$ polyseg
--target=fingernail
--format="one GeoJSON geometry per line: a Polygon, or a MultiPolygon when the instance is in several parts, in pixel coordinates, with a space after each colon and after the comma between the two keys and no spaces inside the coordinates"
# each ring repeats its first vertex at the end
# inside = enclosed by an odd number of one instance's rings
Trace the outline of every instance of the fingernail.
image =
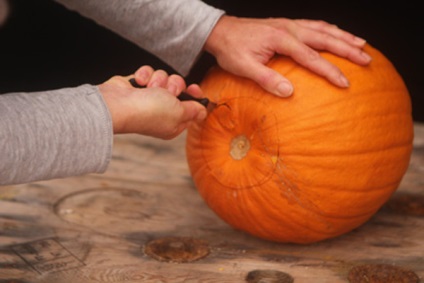
{"type": "Polygon", "coordinates": [[[370,55],[364,52],[361,52],[361,56],[368,62],[370,62],[372,59],[370,55]]]}
{"type": "Polygon", "coordinates": [[[196,120],[199,121],[203,121],[205,118],[206,120],[207,114],[206,110],[202,110],[200,111],[199,111],[196,117],[196,120]]]}
{"type": "Polygon", "coordinates": [[[139,80],[140,81],[143,83],[147,83],[148,77],[148,76],[147,72],[143,71],[139,71],[137,72],[136,72],[135,76],[136,74],[136,76],[139,80]]]}
{"type": "Polygon", "coordinates": [[[283,97],[287,97],[291,95],[293,91],[293,89],[292,85],[286,82],[282,82],[277,86],[277,90],[276,95],[283,97]]]}
{"type": "Polygon", "coordinates": [[[147,85],[150,87],[160,87],[160,83],[158,81],[154,81],[150,83],[147,85]]]}
{"type": "Polygon", "coordinates": [[[170,84],[168,87],[168,91],[175,95],[179,94],[177,93],[178,89],[177,91],[177,86],[173,84],[170,84]]]}
{"type": "Polygon", "coordinates": [[[355,42],[359,45],[364,45],[366,44],[366,40],[360,37],[355,36],[357,37],[354,38],[355,42]]]}
{"type": "Polygon", "coordinates": [[[348,80],[345,76],[341,74],[339,77],[340,86],[343,87],[347,87],[345,88],[349,87],[350,84],[348,80]]]}

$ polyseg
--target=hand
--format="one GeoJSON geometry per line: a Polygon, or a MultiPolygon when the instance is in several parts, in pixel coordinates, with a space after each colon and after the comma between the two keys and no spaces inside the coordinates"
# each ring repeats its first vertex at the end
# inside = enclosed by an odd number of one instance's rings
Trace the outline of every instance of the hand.
{"type": "Polygon", "coordinates": [[[103,96],[111,114],[112,118],[114,133],[135,133],[165,139],[170,139],[175,137],[185,130],[190,123],[195,120],[203,120],[207,116],[205,107],[194,101],[187,101],[181,102],[176,98],[183,90],[195,97],[202,97],[203,93],[197,84],[193,84],[186,87],[186,83],[182,77],[178,75],[168,75],[165,71],[161,70],[154,71],[150,66],[143,66],[135,72],[134,77],[137,83],[142,86],[146,86],[146,88],[134,88],[129,82],[130,77],[115,76],[98,86],[100,91],[103,96]]]}
{"type": "Polygon", "coordinates": [[[362,65],[368,64],[371,60],[370,56],[362,50],[366,41],[342,30],[335,26],[323,21],[309,20],[294,20],[283,18],[254,19],[223,16],[218,22],[205,43],[204,49],[216,57],[218,63],[221,67],[234,74],[251,79],[268,91],[276,95],[284,97],[292,95],[293,86],[286,78],[264,65],[276,54],[289,56],[299,64],[324,77],[334,84],[340,87],[348,87],[349,83],[338,67],[332,64],[319,55],[318,51],[328,51],[362,65]]]}
{"type": "Polygon", "coordinates": [[[7,19],[9,15],[10,10],[8,1],[4,0],[0,0],[0,29],[3,26],[7,19]]]}

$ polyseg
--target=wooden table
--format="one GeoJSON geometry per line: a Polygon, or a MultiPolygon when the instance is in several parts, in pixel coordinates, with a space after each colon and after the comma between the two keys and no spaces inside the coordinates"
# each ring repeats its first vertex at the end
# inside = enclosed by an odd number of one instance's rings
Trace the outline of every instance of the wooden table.
{"type": "MultiPolygon", "coordinates": [[[[357,271],[365,266],[372,269],[366,276],[402,276],[417,281],[424,278],[424,124],[415,123],[414,149],[409,169],[399,189],[388,203],[365,225],[341,237],[310,245],[279,244],[264,241],[234,230],[221,220],[205,205],[192,184],[185,158],[185,135],[171,141],[164,141],[133,135],[115,137],[113,159],[107,172],[102,175],[90,175],[0,188],[0,282],[96,283],[101,282],[125,283],[140,282],[289,282],[349,282],[357,271]]],[[[386,280],[381,282],[401,282],[386,280]]]]}

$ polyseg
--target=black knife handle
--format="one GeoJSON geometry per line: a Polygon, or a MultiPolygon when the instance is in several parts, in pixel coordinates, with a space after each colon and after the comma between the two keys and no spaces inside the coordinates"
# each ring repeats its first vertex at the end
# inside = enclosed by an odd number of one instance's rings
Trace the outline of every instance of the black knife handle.
{"type": "MultiPolygon", "coordinates": [[[[183,92],[177,97],[180,101],[195,101],[201,104],[206,107],[207,107],[209,103],[209,99],[207,98],[198,98],[194,97],[187,93],[183,92]]],[[[131,78],[129,81],[132,86],[136,88],[145,88],[142,86],[138,85],[134,78],[131,78]]]]}

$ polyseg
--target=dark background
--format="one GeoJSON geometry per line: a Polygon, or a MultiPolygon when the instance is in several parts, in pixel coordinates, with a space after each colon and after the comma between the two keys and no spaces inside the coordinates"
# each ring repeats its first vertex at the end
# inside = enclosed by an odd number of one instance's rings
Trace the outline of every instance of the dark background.
{"type": "MultiPolygon", "coordinates": [[[[29,91],[44,90],[87,83],[97,84],[116,74],[123,75],[130,74],[140,66],[146,64],[172,72],[173,70],[155,57],[90,20],[68,10],[51,0],[10,0],[11,13],[6,25],[0,28],[0,93],[20,91],[29,91]]],[[[390,59],[404,79],[410,92],[413,105],[413,116],[415,121],[424,121],[424,86],[421,68],[424,64],[423,17],[418,7],[405,1],[398,3],[370,4],[371,1],[356,1],[352,3],[345,1],[276,1],[264,0],[251,2],[239,0],[210,0],[205,2],[225,10],[231,15],[251,17],[281,17],[319,19],[327,21],[366,39],[372,45],[381,51],[390,59]]],[[[199,82],[206,71],[215,62],[212,57],[206,54],[199,60],[187,78],[188,82],[199,82]]]]}

